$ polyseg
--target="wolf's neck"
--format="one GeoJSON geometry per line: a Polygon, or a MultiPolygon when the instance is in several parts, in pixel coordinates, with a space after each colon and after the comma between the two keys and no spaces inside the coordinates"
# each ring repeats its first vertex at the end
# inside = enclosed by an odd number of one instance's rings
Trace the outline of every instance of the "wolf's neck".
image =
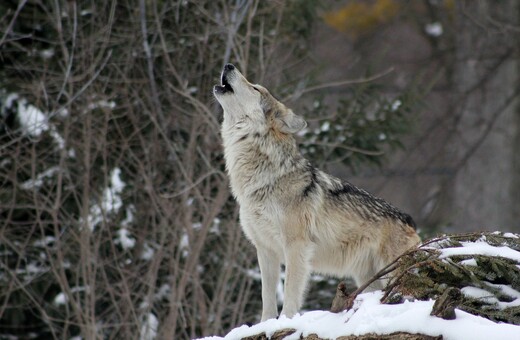
{"type": "Polygon", "coordinates": [[[301,166],[300,162],[302,158],[297,148],[294,138],[287,136],[281,139],[270,131],[263,134],[256,132],[250,133],[233,131],[233,133],[227,133],[223,131],[224,146],[226,165],[230,178],[232,190],[237,198],[244,198],[256,191],[265,187],[274,186],[279,178],[284,176],[296,170],[301,166]]]}

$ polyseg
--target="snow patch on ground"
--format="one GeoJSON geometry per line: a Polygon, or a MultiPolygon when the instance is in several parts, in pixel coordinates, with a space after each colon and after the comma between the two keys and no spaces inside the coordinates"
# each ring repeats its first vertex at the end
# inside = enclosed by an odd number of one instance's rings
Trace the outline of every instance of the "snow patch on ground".
{"type": "Polygon", "coordinates": [[[441,318],[430,316],[431,311],[434,301],[416,301],[393,305],[381,304],[379,300],[383,296],[381,291],[359,295],[352,310],[336,314],[325,311],[314,311],[288,318],[282,316],[278,319],[271,319],[250,327],[245,325],[234,329],[224,337],[208,337],[203,339],[210,340],[224,339],[229,340],[235,340],[265,332],[268,337],[278,330],[291,328],[298,330],[284,339],[289,340],[300,339],[300,336],[307,336],[314,333],[320,337],[333,339],[341,336],[373,333],[381,335],[397,332],[419,333],[434,336],[442,335],[446,339],[480,339],[484,340],[495,339],[520,339],[520,326],[493,322],[487,319],[456,309],[456,320],[445,320],[441,318]]]}

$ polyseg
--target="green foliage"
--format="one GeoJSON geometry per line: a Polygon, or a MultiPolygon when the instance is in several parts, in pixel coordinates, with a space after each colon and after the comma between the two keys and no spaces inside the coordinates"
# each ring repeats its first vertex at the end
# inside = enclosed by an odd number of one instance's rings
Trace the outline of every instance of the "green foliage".
{"type": "Polygon", "coordinates": [[[310,128],[301,133],[303,140],[302,144],[304,152],[317,162],[340,162],[356,170],[365,164],[381,166],[387,153],[403,147],[401,140],[405,134],[409,133],[412,123],[411,112],[418,100],[410,91],[404,93],[393,98],[388,98],[376,84],[366,83],[355,87],[341,99],[335,115],[329,119],[322,119],[323,116],[330,115],[331,110],[324,104],[324,97],[317,98],[314,102],[312,107],[305,109],[304,116],[319,119],[319,125],[314,128],[310,128]]]}
{"type": "Polygon", "coordinates": [[[293,37],[297,39],[302,39],[303,42],[310,37],[313,30],[313,28],[318,17],[319,10],[324,8],[324,4],[320,1],[308,0],[291,0],[286,2],[287,10],[290,14],[282,24],[282,30],[283,34],[293,37]]]}

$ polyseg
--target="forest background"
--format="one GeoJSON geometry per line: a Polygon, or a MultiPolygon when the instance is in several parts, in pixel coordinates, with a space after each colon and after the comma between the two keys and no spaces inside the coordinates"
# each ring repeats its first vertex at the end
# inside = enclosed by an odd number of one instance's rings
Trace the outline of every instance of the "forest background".
{"type": "MultiPolygon", "coordinates": [[[[414,217],[424,238],[443,232],[494,230],[520,232],[520,152],[519,52],[520,40],[520,3],[514,0],[486,1],[443,0],[301,1],[245,1],[103,0],[81,1],[4,0],[0,6],[0,337],[81,339],[180,339],[226,332],[237,325],[257,322],[261,307],[259,274],[255,252],[240,231],[237,206],[230,195],[218,127],[223,116],[211,93],[225,62],[232,62],[253,81],[267,86],[273,94],[307,119],[310,127],[297,137],[303,152],[313,163],[388,200],[414,217]]],[[[338,281],[314,275],[306,309],[328,309],[338,281]]]]}

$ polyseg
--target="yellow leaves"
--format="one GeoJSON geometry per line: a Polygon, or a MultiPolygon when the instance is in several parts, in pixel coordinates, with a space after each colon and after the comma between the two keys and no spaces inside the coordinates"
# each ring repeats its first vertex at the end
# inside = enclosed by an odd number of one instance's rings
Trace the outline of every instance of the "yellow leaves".
{"type": "Polygon", "coordinates": [[[449,11],[454,11],[455,9],[456,3],[455,5],[455,0],[444,0],[443,3],[444,7],[449,11]]]}
{"type": "Polygon", "coordinates": [[[341,32],[347,33],[353,37],[356,37],[361,34],[369,32],[378,26],[391,20],[397,13],[399,9],[398,3],[394,0],[377,0],[372,2],[358,0],[350,2],[338,10],[328,12],[323,15],[324,21],[330,26],[341,32]]]}

